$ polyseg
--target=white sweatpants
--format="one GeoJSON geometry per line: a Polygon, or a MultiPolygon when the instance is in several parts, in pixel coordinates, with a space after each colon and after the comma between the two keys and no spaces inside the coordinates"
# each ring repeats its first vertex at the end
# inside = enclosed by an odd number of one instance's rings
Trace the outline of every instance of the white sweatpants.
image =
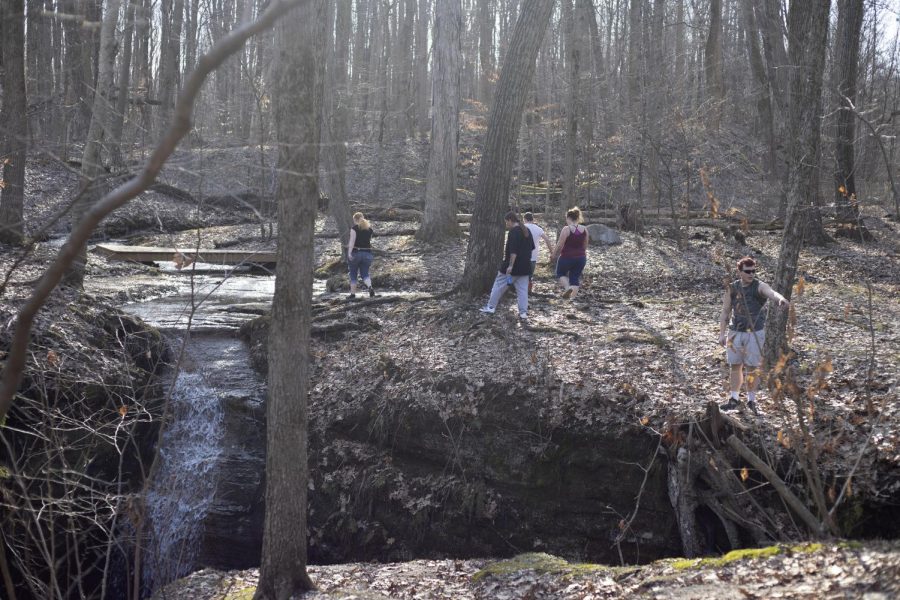
{"type": "MultiPolygon", "coordinates": [[[[512,276],[514,286],[516,290],[518,307],[519,313],[527,313],[528,307],[528,275],[512,276]]],[[[503,273],[498,273],[492,288],[488,305],[492,307],[496,308],[500,300],[506,292],[508,287],[507,282],[507,274],[503,273]]]]}

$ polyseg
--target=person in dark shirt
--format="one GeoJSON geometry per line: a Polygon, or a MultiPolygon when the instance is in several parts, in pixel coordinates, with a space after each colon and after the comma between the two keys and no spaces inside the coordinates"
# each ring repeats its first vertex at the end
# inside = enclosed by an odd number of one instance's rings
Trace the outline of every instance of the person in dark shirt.
{"type": "Polygon", "coordinates": [[[779,308],[786,308],[791,305],[781,294],[773,290],[770,286],[756,278],[757,263],[752,257],[746,256],[737,261],[738,279],[729,284],[724,294],[719,329],[719,344],[726,348],[726,358],[730,368],[729,384],[730,388],[730,396],[727,402],[720,406],[722,410],[732,410],[740,407],[739,392],[744,380],[744,365],[749,369],[746,378],[748,394],[748,407],[755,412],[757,408],[756,395],[760,377],[758,370],[761,362],[765,336],[766,300],[770,299],[778,304],[779,308]]]}
{"type": "Polygon", "coordinates": [[[505,225],[508,230],[504,258],[493,286],[487,305],[481,308],[481,312],[490,314],[494,313],[498,304],[508,287],[516,287],[519,317],[523,319],[527,318],[528,302],[528,282],[531,271],[531,257],[535,244],[533,237],[528,229],[515,212],[511,211],[505,215],[505,225]]]}
{"type": "Polygon", "coordinates": [[[373,287],[369,272],[373,259],[371,240],[373,231],[368,221],[360,211],[353,215],[354,224],[350,231],[347,254],[350,283],[350,290],[349,299],[354,301],[359,278],[363,279],[363,283],[368,289],[368,293],[371,298],[376,295],[373,287]]]}

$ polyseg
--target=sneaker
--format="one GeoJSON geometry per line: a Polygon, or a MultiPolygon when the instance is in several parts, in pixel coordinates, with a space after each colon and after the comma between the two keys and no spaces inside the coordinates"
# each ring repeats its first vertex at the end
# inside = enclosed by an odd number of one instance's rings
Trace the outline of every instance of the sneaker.
{"type": "Polygon", "coordinates": [[[352,293],[348,295],[348,300],[352,300],[351,301],[356,299],[356,294],[354,293],[352,293]]]}
{"type": "Polygon", "coordinates": [[[373,287],[369,285],[368,289],[368,293],[369,297],[375,297],[376,295],[376,294],[373,287]]]}
{"type": "Polygon", "coordinates": [[[575,291],[571,288],[567,288],[562,294],[562,298],[567,299],[571,297],[574,292],[575,291]]]}
{"type": "Polygon", "coordinates": [[[519,314],[519,318],[522,319],[527,319],[528,317],[527,312],[520,312],[519,314]]]}
{"type": "Polygon", "coordinates": [[[758,412],[757,402],[753,400],[748,400],[747,405],[748,409],[755,414],[759,413],[758,412]]]}
{"type": "Polygon", "coordinates": [[[720,410],[725,411],[731,411],[740,408],[741,404],[736,398],[730,397],[726,403],[720,404],[720,410]]]}
{"type": "Polygon", "coordinates": [[[479,309],[481,313],[494,314],[496,309],[495,308],[488,305],[485,306],[479,309]]]}

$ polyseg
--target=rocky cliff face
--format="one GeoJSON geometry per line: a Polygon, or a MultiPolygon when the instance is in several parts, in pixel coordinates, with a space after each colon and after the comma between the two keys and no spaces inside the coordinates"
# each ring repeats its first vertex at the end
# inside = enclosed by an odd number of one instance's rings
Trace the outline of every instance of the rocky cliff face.
{"type": "MultiPolygon", "coordinates": [[[[318,386],[310,398],[310,559],[313,563],[358,560],[405,560],[415,557],[505,556],[537,549],[575,558],[618,563],[621,554],[630,563],[678,554],[681,548],[674,516],[666,491],[666,464],[663,455],[656,456],[656,441],[637,427],[567,418],[547,408],[546,398],[536,396],[526,380],[514,385],[469,380],[462,374],[445,372],[428,379],[385,357],[355,375],[365,379],[342,388],[318,386]],[[640,510],[629,531],[618,541],[623,523],[640,495],[640,510]],[[448,400],[444,405],[424,400],[435,393],[448,400]],[[408,385],[421,388],[421,396],[402,394],[408,385]]],[[[256,399],[235,398],[227,406],[225,447],[240,449],[223,461],[216,502],[206,522],[200,563],[221,568],[237,568],[258,564],[263,512],[264,408],[256,399]]],[[[254,364],[264,364],[266,319],[243,328],[256,355],[254,364]]],[[[596,414],[615,412],[616,406],[603,400],[596,414]]]]}

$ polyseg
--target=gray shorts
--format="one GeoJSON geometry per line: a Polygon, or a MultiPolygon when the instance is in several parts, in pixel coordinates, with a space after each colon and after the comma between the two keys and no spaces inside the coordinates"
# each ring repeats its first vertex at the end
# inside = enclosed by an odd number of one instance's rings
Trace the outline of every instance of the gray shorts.
{"type": "Polygon", "coordinates": [[[728,365],[737,365],[742,364],[751,367],[757,367],[761,365],[762,350],[764,346],[765,338],[765,330],[763,329],[753,332],[737,332],[729,330],[726,342],[726,357],[728,365]]]}

